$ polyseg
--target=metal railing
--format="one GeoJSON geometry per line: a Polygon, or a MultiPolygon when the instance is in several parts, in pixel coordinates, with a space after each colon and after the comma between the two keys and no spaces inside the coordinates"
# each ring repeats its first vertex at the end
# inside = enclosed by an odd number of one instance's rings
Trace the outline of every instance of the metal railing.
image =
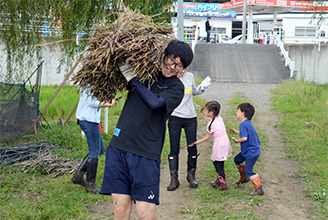
{"type": "Polygon", "coordinates": [[[318,44],[319,42],[322,43],[328,43],[328,37],[323,37],[313,36],[309,37],[305,36],[298,37],[300,36],[287,36],[289,37],[285,37],[284,42],[286,44],[318,44]]]}
{"type": "Polygon", "coordinates": [[[289,56],[288,51],[285,50],[284,45],[279,36],[274,32],[273,34],[274,38],[274,41],[278,48],[279,46],[280,50],[280,55],[284,56],[285,62],[285,66],[289,66],[290,70],[290,77],[293,77],[294,75],[295,66],[295,62],[290,60],[289,56]]]}

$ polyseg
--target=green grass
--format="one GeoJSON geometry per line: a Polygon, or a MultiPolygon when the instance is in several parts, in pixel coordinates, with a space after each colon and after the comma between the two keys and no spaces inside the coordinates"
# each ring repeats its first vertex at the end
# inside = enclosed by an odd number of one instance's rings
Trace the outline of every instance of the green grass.
{"type": "MultiPolygon", "coordinates": [[[[84,189],[70,183],[71,174],[67,174],[54,179],[49,175],[43,175],[43,170],[23,173],[17,168],[10,166],[8,167],[0,167],[0,219],[90,219],[92,214],[85,207],[98,203],[106,201],[111,203],[111,197],[100,195],[86,194],[84,189]]],[[[76,124],[75,113],[67,124],[63,128],[59,124],[59,119],[61,116],[65,122],[73,110],[79,98],[77,91],[77,87],[64,86],[53,100],[44,113],[45,119],[51,125],[51,129],[44,120],[40,126],[37,134],[23,135],[13,140],[6,143],[0,143],[0,147],[10,146],[25,143],[31,143],[44,140],[49,140],[52,144],[61,146],[53,152],[66,158],[82,160],[88,152],[86,139],[82,138],[80,127],[76,124]]],[[[105,146],[107,147],[111,139],[115,127],[126,98],[126,94],[122,94],[123,98],[114,106],[109,108],[109,117],[108,134],[102,134],[105,146]]],[[[40,110],[42,111],[58,88],[58,86],[42,86],[40,94],[40,110]]],[[[104,170],[105,158],[103,155],[99,160],[97,176],[97,185],[101,186],[104,170]]],[[[162,154],[162,162],[167,163],[167,157],[170,152],[168,131],[162,154]]],[[[103,111],[101,121],[104,122],[104,113],[103,111]]]]}
{"type": "MultiPolygon", "coordinates": [[[[291,80],[278,85],[276,89],[272,91],[273,98],[271,103],[276,111],[281,113],[280,122],[280,128],[283,132],[283,137],[289,158],[300,164],[300,168],[296,177],[301,179],[304,184],[307,195],[313,202],[312,212],[316,213],[317,219],[328,219],[328,182],[327,178],[328,174],[328,143],[327,139],[328,135],[328,85],[320,85],[291,80]]],[[[188,200],[197,201],[193,204],[188,204],[180,212],[185,213],[192,214],[193,219],[259,219],[255,215],[252,208],[263,202],[262,197],[250,197],[247,193],[253,189],[252,184],[237,186],[230,181],[240,178],[232,159],[225,162],[225,168],[230,191],[219,193],[209,186],[209,182],[216,179],[215,170],[209,159],[204,169],[198,171],[198,179],[201,185],[189,195],[188,200]]],[[[225,122],[226,128],[232,127],[237,128],[239,123],[235,119],[236,106],[241,103],[246,101],[253,104],[250,100],[241,93],[237,93],[228,103],[230,109],[223,117],[225,122]]],[[[262,148],[267,146],[267,139],[262,133],[258,132],[261,142],[262,148]]],[[[255,165],[254,170],[259,170],[261,162],[261,157],[255,165]]],[[[232,144],[233,149],[236,154],[240,151],[239,146],[232,144]]],[[[256,114],[252,121],[256,122],[256,114]]]]}
{"type": "Polygon", "coordinates": [[[307,83],[300,81],[287,81],[277,86],[279,87],[272,91],[273,95],[273,105],[275,110],[281,113],[280,119],[281,123],[280,128],[283,129],[285,145],[288,150],[290,158],[296,161],[300,164],[300,168],[298,172],[298,177],[302,179],[306,186],[307,196],[313,200],[315,212],[320,213],[328,220],[328,139],[328,85],[318,85],[314,83],[307,83]]]}
{"type": "MultiPolygon", "coordinates": [[[[61,117],[65,120],[66,120],[78,102],[79,98],[79,95],[77,86],[74,86],[64,85],[60,90],[57,96],[54,97],[51,103],[44,113],[46,115],[46,119],[49,118],[53,118],[59,120],[59,117],[61,117]]],[[[41,86],[39,99],[40,101],[40,111],[44,110],[44,108],[52,98],[55,93],[59,87],[59,86],[55,85],[57,86],[41,86]]]]}
{"type": "MultiPolygon", "coordinates": [[[[5,167],[0,169],[0,219],[91,219],[91,214],[86,206],[106,201],[110,202],[112,197],[100,195],[87,194],[83,188],[70,183],[71,174],[60,176],[54,179],[49,175],[43,175],[42,170],[33,172],[23,173],[16,167],[5,167]]],[[[60,116],[66,121],[79,99],[79,95],[76,91],[76,87],[64,86],[44,113],[45,118],[51,126],[51,128],[43,121],[38,131],[38,135],[31,134],[19,137],[14,140],[7,143],[1,143],[1,147],[14,145],[18,144],[45,140],[49,140],[52,144],[61,146],[53,152],[62,156],[68,158],[81,160],[88,153],[88,149],[86,139],[82,138],[80,128],[76,123],[75,112],[67,125],[62,127],[58,124],[60,116]]],[[[109,134],[102,134],[105,146],[108,146],[111,136],[124,103],[123,99],[113,107],[109,108],[109,134]]],[[[40,94],[40,110],[43,109],[56,91],[59,86],[42,86],[40,94]]],[[[97,176],[97,184],[101,185],[104,171],[105,157],[100,157],[97,176]]]]}
{"type": "MultiPolygon", "coordinates": [[[[328,134],[328,106],[324,103],[328,102],[328,87],[299,81],[286,81],[272,91],[274,109],[281,113],[280,124],[289,158],[300,164],[300,169],[297,175],[305,184],[308,196],[314,203],[314,211],[324,219],[328,218],[327,200],[328,180],[327,182],[328,170],[327,140],[328,134]]],[[[83,188],[70,183],[71,174],[67,174],[54,178],[37,171],[25,173],[14,167],[0,167],[0,219],[92,219],[92,214],[86,207],[103,202],[111,202],[111,197],[100,195],[86,194],[83,188]]],[[[252,207],[263,203],[263,197],[252,197],[248,194],[253,188],[252,184],[237,186],[232,182],[240,177],[232,160],[230,157],[225,164],[229,191],[221,193],[209,186],[209,182],[216,179],[215,170],[210,159],[206,161],[205,169],[197,169],[197,176],[200,186],[185,197],[186,205],[180,209],[180,213],[190,214],[191,219],[257,219],[252,207]]],[[[45,117],[53,129],[43,122],[38,135],[33,135],[22,136],[8,143],[0,143],[1,147],[22,143],[44,140],[49,140],[54,144],[61,146],[55,153],[68,158],[81,160],[88,153],[86,140],[81,137],[80,128],[76,123],[74,114],[70,122],[64,127],[60,127],[57,120],[61,117],[66,120],[76,104],[79,96],[76,92],[76,87],[65,86],[59,93],[45,113],[45,117]]],[[[235,115],[237,105],[245,101],[250,101],[241,93],[237,93],[229,102],[230,110],[223,115],[226,127],[238,128],[239,124],[235,115]]],[[[124,97],[116,106],[109,108],[109,134],[102,134],[106,148],[107,147],[124,103],[124,97]]],[[[41,87],[40,101],[41,99],[40,110],[46,105],[58,87],[41,87]]],[[[96,184],[101,185],[105,161],[105,156],[100,157],[96,184]]],[[[167,133],[162,155],[162,162],[167,162],[167,157],[169,153],[169,142],[167,133]]],[[[193,99],[197,107],[203,105],[207,102],[197,96],[193,99]]],[[[259,132],[262,147],[266,147],[266,137],[259,132]]],[[[181,147],[186,147],[184,132],[182,132],[181,147]]],[[[239,145],[232,144],[235,153],[240,152],[239,145]]],[[[254,171],[259,170],[261,159],[254,167],[254,171]]],[[[199,121],[203,121],[199,115],[199,121]]],[[[211,151],[211,147],[206,150],[211,151]]]]}

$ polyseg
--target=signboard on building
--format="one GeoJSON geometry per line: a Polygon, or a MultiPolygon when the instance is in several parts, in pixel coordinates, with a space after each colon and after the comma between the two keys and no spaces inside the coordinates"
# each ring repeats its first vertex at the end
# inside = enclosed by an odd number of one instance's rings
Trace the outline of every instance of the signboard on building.
{"type": "Polygon", "coordinates": [[[220,4],[210,3],[190,3],[184,2],[183,5],[183,9],[184,17],[205,17],[218,18],[222,18],[235,19],[237,14],[235,11],[220,10],[218,6],[220,4]]]}
{"type": "MultiPolygon", "coordinates": [[[[324,11],[328,11],[328,6],[323,2],[324,3],[320,3],[309,1],[303,1],[283,0],[247,0],[247,5],[258,6],[268,6],[289,7],[294,7],[296,11],[297,9],[295,8],[307,8],[302,10],[310,10],[308,11],[316,10],[320,11],[320,10],[324,11]]],[[[227,2],[220,4],[218,4],[218,10],[230,9],[235,7],[242,6],[244,2],[244,0],[237,0],[233,1],[227,2]]]]}

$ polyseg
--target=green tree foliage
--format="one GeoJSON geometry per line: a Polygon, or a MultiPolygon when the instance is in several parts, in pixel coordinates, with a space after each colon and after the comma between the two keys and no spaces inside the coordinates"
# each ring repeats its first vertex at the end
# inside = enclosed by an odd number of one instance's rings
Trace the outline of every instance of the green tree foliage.
{"type": "MultiPolygon", "coordinates": [[[[158,15],[155,20],[156,22],[169,21],[170,14],[169,7],[176,0],[71,0],[0,0],[0,50],[5,54],[4,57],[0,57],[0,81],[7,82],[23,82],[27,74],[32,72],[36,68],[35,61],[42,59],[42,46],[54,47],[61,52],[60,62],[71,66],[75,56],[85,49],[85,43],[77,46],[75,40],[77,33],[90,33],[97,25],[112,22],[115,18],[114,12],[122,10],[125,6],[138,11],[146,15],[158,15]]],[[[229,0],[185,0],[185,2],[214,3],[222,3],[229,0]]],[[[315,5],[319,6],[323,4],[324,0],[317,0],[315,5]]],[[[324,13],[319,11],[318,14],[324,13]]],[[[87,37],[84,42],[87,42],[87,37]]],[[[59,65],[58,71],[60,71],[59,65]]]]}
{"type": "MultiPolygon", "coordinates": [[[[150,15],[161,14],[154,19],[156,22],[169,21],[170,14],[168,6],[175,2],[172,0],[127,0],[123,2],[122,0],[5,0],[0,2],[0,49],[6,53],[5,57],[0,57],[1,60],[0,65],[2,77],[0,77],[0,81],[11,82],[22,82],[23,77],[32,70],[36,66],[32,66],[35,60],[41,60],[43,55],[41,53],[42,46],[50,46],[62,52],[61,63],[72,64],[74,55],[81,53],[85,48],[85,43],[81,45],[77,46],[75,42],[77,33],[91,33],[99,25],[105,25],[115,19],[115,12],[123,10],[126,7],[137,10],[146,15],[150,15]]],[[[82,42],[87,42],[87,38],[82,42]]]]}

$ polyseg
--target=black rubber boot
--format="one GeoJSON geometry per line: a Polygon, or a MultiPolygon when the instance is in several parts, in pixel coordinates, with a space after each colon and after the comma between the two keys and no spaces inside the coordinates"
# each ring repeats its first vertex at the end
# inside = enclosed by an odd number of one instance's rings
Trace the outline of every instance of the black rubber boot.
{"type": "Polygon", "coordinates": [[[74,176],[71,178],[71,182],[74,184],[78,184],[84,187],[86,187],[87,184],[83,177],[84,173],[85,175],[86,169],[86,164],[89,154],[82,160],[82,161],[79,166],[75,173],[74,172],[74,176]]]}
{"type": "Polygon", "coordinates": [[[86,190],[86,192],[95,193],[95,194],[99,193],[100,189],[98,187],[95,182],[96,180],[97,169],[98,163],[98,158],[91,158],[89,157],[87,161],[87,168],[86,181],[87,183],[85,188],[86,190]]]}
{"type": "Polygon", "coordinates": [[[188,155],[188,160],[187,164],[188,164],[187,174],[187,178],[186,178],[192,188],[197,188],[198,186],[198,184],[195,178],[195,174],[197,163],[197,158],[199,155],[199,154],[194,156],[188,155]]]}
{"type": "Polygon", "coordinates": [[[173,191],[178,188],[180,184],[178,178],[178,166],[179,164],[178,155],[174,156],[169,156],[168,158],[170,170],[171,180],[170,184],[167,188],[168,191],[173,191]]]}

